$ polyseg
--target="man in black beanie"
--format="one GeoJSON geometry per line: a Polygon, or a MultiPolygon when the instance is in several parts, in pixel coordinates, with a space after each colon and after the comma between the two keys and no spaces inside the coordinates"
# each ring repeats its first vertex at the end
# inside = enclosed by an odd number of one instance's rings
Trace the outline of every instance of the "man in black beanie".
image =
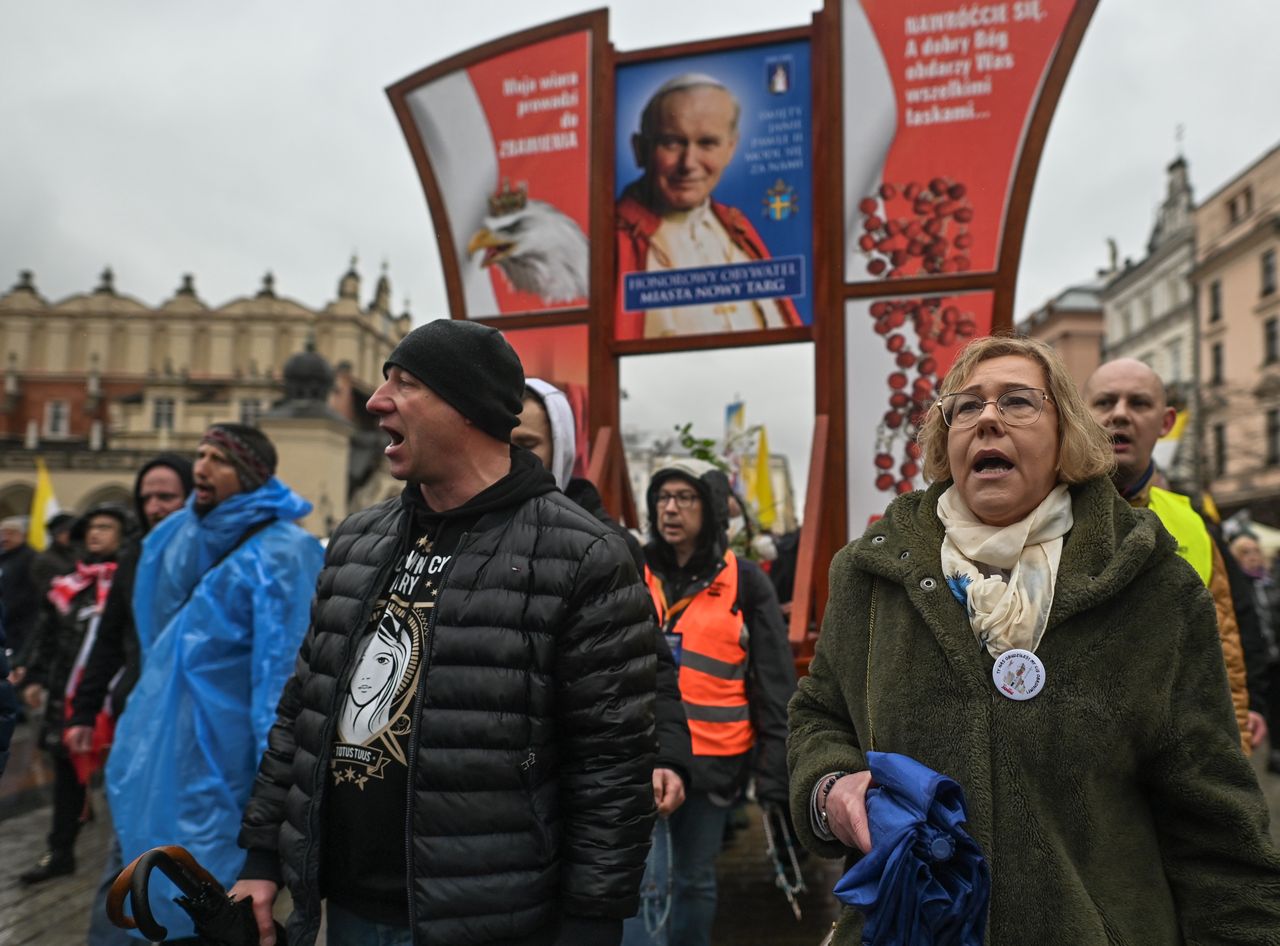
{"type": "Polygon", "coordinates": [[[407,483],[401,496],[349,517],[333,534],[295,674],[285,688],[239,838],[249,857],[232,896],[252,896],[264,944],[271,944],[270,907],[282,879],[294,895],[289,942],[313,943],[325,906],[330,942],[616,946],[624,917],[634,915],[653,817],[655,630],[643,585],[622,539],[566,499],[536,457],[509,442],[522,406],[524,379],[520,360],[500,332],[477,323],[438,320],[410,332],[386,360],[383,382],[366,405],[390,439],[385,451],[392,474],[407,483]]]}

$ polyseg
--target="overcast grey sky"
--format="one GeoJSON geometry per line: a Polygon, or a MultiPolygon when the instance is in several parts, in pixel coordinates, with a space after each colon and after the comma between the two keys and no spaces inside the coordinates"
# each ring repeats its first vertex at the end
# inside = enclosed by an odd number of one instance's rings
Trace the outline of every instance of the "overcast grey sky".
{"type": "MultiPolygon", "coordinates": [[[[45,297],[56,299],[91,288],[105,263],[115,267],[117,289],[155,305],[173,293],[183,272],[194,271],[200,295],[213,306],[256,290],[264,270],[275,271],[277,291],[315,307],[330,300],[353,249],[360,254],[366,297],[380,261],[387,260],[398,306],[407,295],[417,321],[444,313],[444,295],[429,213],[383,87],[431,62],[506,33],[591,7],[575,0],[353,3],[324,0],[205,4],[85,0],[39,3],[0,0],[0,289],[12,284],[19,269],[31,268],[45,297]]],[[[1123,255],[1141,256],[1180,123],[1197,196],[1206,196],[1280,140],[1280,59],[1273,50],[1280,31],[1280,2],[1270,0],[1102,0],[1069,80],[1048,140],[1031,208],[1016,310],[1021,317],[1067,285],[1090,277],[1106,260],[1105,238],[1116,237],[1123,255]]],[[[791,352],[700,356],[698,372],[721,379],[677,392],[659,359],[627,368],[628,417],[659,430],[672,412],[715,434],[727,400],[736,390],[748,398],[749,422],[768,422],[774,448],[792,451],[801,483],[812,408],[807,346],[790,346],[791,352]],[[681,399],[645,410],[660,388],[681,399]]],[[[621,49],[804,24],[820,0],[749,0],[697,4],[684,0],[621,0],[611,8],[611,39],[621,49]]]]}

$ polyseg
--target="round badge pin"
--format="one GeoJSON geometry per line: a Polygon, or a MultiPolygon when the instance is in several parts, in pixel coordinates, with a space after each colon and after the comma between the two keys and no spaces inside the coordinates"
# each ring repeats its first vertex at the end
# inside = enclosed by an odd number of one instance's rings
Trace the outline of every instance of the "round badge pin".
{"type": "Polygon", "coordinates": [[[1041,660],[1033,653],[1024,649],[1012,649],[1002,654],[996,659],[992,672],[993,682],[1002,695],[1012,700],[1021,701],[1032,699],[1042,691],[1045,683],[1045,669],[1041,660]]]}

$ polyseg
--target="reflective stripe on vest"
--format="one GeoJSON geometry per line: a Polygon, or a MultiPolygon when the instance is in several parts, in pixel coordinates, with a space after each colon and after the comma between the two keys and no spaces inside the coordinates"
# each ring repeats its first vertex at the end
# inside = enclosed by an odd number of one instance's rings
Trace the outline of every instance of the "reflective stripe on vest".
{"type": "Polygon", "coordinates": [[[1152,486],[1149,496],[1148,508],[1157,515],[1166,529],[1174,538],[1178,546],[1178,554],[1192,565],[1207,587],[1210,583],[1213,566],[1213,546],[1204,522],[1191,505],[1188,497],[1152,486]]]}
{"type": "Polygon", "coordinates": [[[678,617],[683,649],[677,677],[690,731],[694,756],[734,756],[749,751],[755,740],[746,692],[747,630],[738,605],[738,564],[732,552],[726,552],[724,566],[711,583],[693,596],[668,605],[659,577],[646,567],[646,581],[664,631],[670,631],[678,617]]]}

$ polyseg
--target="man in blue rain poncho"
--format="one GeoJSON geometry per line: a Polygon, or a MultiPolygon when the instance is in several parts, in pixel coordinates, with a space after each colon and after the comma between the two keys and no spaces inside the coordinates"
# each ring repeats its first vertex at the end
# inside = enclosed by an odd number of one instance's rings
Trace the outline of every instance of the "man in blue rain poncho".
{"type": "MultiPolygon", "coordinates": [[[[256,428],[230,423],[210,426],[196,451],[193,492],[184,508],[164,519],[146,538],[138,566],[133,601],[135,622],[142,653],[142,673],[119,723],[107,770],[109,798],[124,864],[156,845],[183,845],[223,884],[230,888],[245,859],[235,839],[280,694],[308,624],[309,603],[324,554],[318,542],[293,522],[311,511],[311,505],[274,477],[276,450],[256,428]]],[[[173,938],[193,935],[191,921],[169,900],[175,893],[157,875],[150,900],[157,919],[173,938]]]]}

